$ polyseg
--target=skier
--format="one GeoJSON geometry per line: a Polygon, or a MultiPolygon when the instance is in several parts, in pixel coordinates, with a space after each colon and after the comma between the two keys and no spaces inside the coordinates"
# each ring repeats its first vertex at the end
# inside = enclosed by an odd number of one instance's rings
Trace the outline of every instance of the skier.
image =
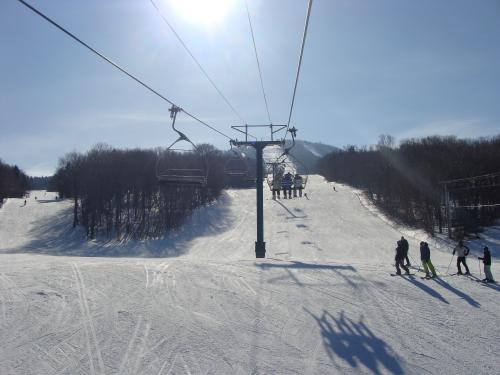
{"type": "Polygon", "coordinates": [[[409,245],[408,241],[402,236],[400,241],[403,247],[404,255],[404,257],[406,261],[406,267],[410,267],[411,265],[411,264],[408,257],[409,245]]]}
{"type": "Polygon", "coordinates": [[[435,270],[435,269],[430,259],[430,249],[427,242],[420,242],[420,251],[422,264],[427,278],[430,278],[429,269],[432,274],[432,278],[437,276],[435,270]]]}
{"type": "Polygon", "coordinates": [[[405,253],[404,248],[402,241],[398,241],[397,244],[395,260],[396,274],[401,276],[401,272],[400,267],[404,269],[406,274],[410,274],[409,270],[404,264],[405,253]]]}
{"type": "Polygon", "coordinates": [[[24,201],[24,206],[28,205],[27,204],[26,198],[24,201]]]}
{"type": "Polygon", "coordinates": [[[478,259],[483,261],[484,267],[485,279],[481,280],[484,282],[495,282],[495,281],[491,272],[491,254],[488,247],[486,246],[485,245],[484,250],[483,257],[478,257],[478,259]]]}
{"type": "Polygon", "coordinates": [[[465,275],[470,275],[469,269],[466,263],[466,256],[469,254],[470,250],[467,246],[464,245],[462,240],[460,240],[458,244],[454,249],[453,251],[453,255],[457,252],[457,267],[458,271],[457,274],[462,276],[462,272],[460,264],[461,262],[464,265],[466,270],[465,275]]]}
{"type": "Polygon", "coordinates": [[[286,199],[287,197],[287,191],[288,193],[288,197],[290,199],[292,198],[291,193],[292,190],[293,180],[292,176],[290,172],[287,172],[284,176],[282,181],[281,183],[284,194],[284,199],[286,199]]]}
{"type": "Polygon", "coordinates": [[[293,184],[293,196],[296,197],[297,197],[297,189],[299,192],[299,197],[302,197],[303,184],[303,180],[301,176],[298,174],[297,173],[294,177],[293,184]]]}
{"type": "Polygon", "coordinates": [[[280,198],[280,193],[282,181],[282,175],[280,174],[276,174],[272,182],[272,195],[273,199],[276,199],[276,193],[279,200],[280,198]]]}

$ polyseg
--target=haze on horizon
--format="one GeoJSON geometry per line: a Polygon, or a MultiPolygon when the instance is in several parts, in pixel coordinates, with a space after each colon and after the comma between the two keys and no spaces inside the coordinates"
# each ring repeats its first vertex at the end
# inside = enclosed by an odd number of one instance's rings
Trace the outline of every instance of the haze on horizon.
{"type": "MultiPolygon", "coordinates": [[[[314,0],[292,123],[299,129],[299,138],[338,146],[374,144],[381,133],[393,135],[397,140],[432,135],[452,135],[466,138],[500,135],[500,2],[496,0],[471,1],[465,0],[445,0],[354,2],[346,0],[314,0]]],[[[123,148],[167,146],[176,136],[170,129],[169,106],[115,69],[103,62],[15,0],[0,1],[0,43],[3,49],[0,64],[0,158],[9,164],[17,164],[30,175],[47,175],[53,172],[60,157],[73,150],[83,151],[100,142],[123,148]]],[[[82,1],[69,3],[61,0],[30,0],[31,4],[172,100],[225,133],[234,136],[229,126],[242,124],[213,88],[159,16],[149,0],[82,1]]],[[[244,0],[217,0],[217,12],[199,8],[199,1],[165,0],[154,0],[220,89],[247,123],[269,123],[263,102],[244,0]]],[[[285,123],[288,116],[307,4],[306,0],[248,0],[272,122],[285,123]]],[[[179,117],[179,125],[196,143],[207,142],[223,149],[228,149],[228,140],[184,117],[179,117]]]]}

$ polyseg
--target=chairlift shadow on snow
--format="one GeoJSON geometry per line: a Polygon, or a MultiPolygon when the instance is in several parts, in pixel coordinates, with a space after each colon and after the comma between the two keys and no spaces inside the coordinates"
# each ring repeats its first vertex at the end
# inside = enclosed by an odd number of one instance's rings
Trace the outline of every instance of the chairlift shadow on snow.
{"type": "Polygon", "coordinates": [[[43,204],[59,202],[59,200],[53,199],[37,199],[35,203],[38,203],[43,204]]]}
{"type": "Polygon", "coordinates": [[[63,214],[30,230],[28,235],[32,240],[26,244],[16,248],[6,249],[1,252],[8,253],[34,253],[59,256],[106,257],[176,257],[187,253],[193,241],[200,237],[211,236],[227,231],[235,224],[230,210],[232,198],[224,193],[216,203],[208,207],[198,207],[185,221],[185,225],[166,233],[160,238],[141,240],[129,239],[120,241],[115,239],[104,238],[100,236],[95,240],[87,240],[83,227],[72,228],[73,218],[73,207],[68,207],[63,214]]]}
{"type": "Polygon", "coordinates": [[[334,272],[344,279],[350,286],[356,288],[359,286],[353,280],[351,276],[346,276],[343,271],[345,271],[357,273],[357,269],[352,266],[348,265],[320,264],[316,263],[306,263],[298,261],[287,261],[283,262],[279,259],[266,258],[269,260],[277,260],[279,263],[264,262],[255,264],[263,270],[284,269],[287,273],[288,277],[285,275],[279,276],[268,280],[269,283],[273,283],[280,280],[290,277],[295,283],[301,287],[308,286],[299,280],[297,276],[290,271],[291,269],[314,270],[329,270],[334,272]]]}
{"type": "Polygon", "coordinates": [[[367,368],[372,374],[378,374],[389,373],[398,375],[405,373],[400,363],[401,359],[396,354],[392,348],[382,339],[376,336],[369,328],[361,317],[358,323],[345,316],[344,311],[340,312],[338,319],[324,309],[320,317],[305,309],[308,314],[312,316],[317,323],[320,329],[324,347],[330,359],[333,363],[339,373],[345,372],[349,372],[345,365],[349,365],[356,372],[366,372],[367,368]]]}
{"type": "MultiPolygon", "coordinates": [[[[288,219],[303,219],[307,218],[307,215],[304,215],[298,216],[291,210],[286,206],[279,200],[272,200],[275,202],[283,208],[290,216],[285,217],[288,219]]],[[[298,211],[296,212],[302,212],[302,210],[298,211]]],[[[296,211],[295,208],[294,211],[296,211]]]]}

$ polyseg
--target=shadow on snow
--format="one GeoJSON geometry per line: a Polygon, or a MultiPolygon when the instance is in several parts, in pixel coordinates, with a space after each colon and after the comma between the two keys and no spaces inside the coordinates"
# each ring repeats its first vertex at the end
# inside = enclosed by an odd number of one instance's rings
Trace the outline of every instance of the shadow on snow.
{"type": "MultiPolygon", "coordinates": [[[[347,265],[324,264],[312,263],[306,263],[298,261],[283,261],[276,259],[280,263],[270,262],[256,263],[256,266],[260,267],[262,270],[281,269],[285,270],[290,278],[301,287],[305,286],[291,270],[293,269],[308,270],[329,270],[334,272],[344,279],[349,285],[355,288],[358,286],[352,279],[352,277],[345,275],[343,271],[353,272],[356,273],[357,271],[353,266],[347,265]]],[[[287,277],[285,276],[281,276],[268,280],[268,282],[272,283],[287,277]]],[[[268,258],[268,260],[272,260],[272,258],[268,258]]]]}
{"type": "Polygon", "coordinates": [[[431,296],[439,300],[444,303],[449,304],[449,302],[438,292],[424,283],[420,282],[413,277],[411,278],[401,277],[405,280],[411,283],[422,290],[427,293],[431,296]]]}
{"type": "Polygon", "coordinates": [[[61,256],[115,257],[173,257],[182,255],[187,253],[193,241],[200,237],[217,235],[230,229],[234,224],[234,219],[230,211],[232,198],[224,193],[216,202],[208,206],[198,208],[186,219],[184,224],[179,228],[166,233],[163,237],[155,239],[137,240],[130,239],[121,241],[105,239],[87,240],[82,227],[72,228],[73,215],[73,208],[66,209],[63,214],[56,218],[33,228],[28,235],[33,240],[22,247],[2,250],[3,253],[32,253],[61,256]]]}
{"type": "Polygon", "coordinates": [[[358,323],[346,317],[343,311],[340,313],[338,319],[326,311],[322,312],[321,316],[317,316],[306,309],[306,312],[310,314],[316,321],[320,329],[324,347],[333,363],[340,372],[345,371],[345,363],[358,372],[364,371],[361,367],[365,367],[375,374],[391,373],[392,374],[403,374],[404,372],[399,362],[400,361],[389,345],[371,331],[361,318],[358,323]]]}

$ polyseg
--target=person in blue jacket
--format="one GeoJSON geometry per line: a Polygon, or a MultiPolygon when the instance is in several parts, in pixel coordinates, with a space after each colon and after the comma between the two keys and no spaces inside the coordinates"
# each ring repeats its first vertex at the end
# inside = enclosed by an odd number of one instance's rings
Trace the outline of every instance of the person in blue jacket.
{"type": "Polygon", "coordinates": [[[284,195],[284,199],[286,199],[287,197],[287,191],[288,193],[288,197],[290,200],[292,197],[292,192],[293,178],[291,173],[289,172],[283,176],[282,183],[282,188],[284,195]]]}
{"type": "Polygon", "coordinates": [[[429,269],[432,274],[432,277],[437,277],[436,272],[430,258],[430,249],[427,242],[420,242],[420,251],[422,264],[427,278],[431,277],[429,271],[429,269]]]}

